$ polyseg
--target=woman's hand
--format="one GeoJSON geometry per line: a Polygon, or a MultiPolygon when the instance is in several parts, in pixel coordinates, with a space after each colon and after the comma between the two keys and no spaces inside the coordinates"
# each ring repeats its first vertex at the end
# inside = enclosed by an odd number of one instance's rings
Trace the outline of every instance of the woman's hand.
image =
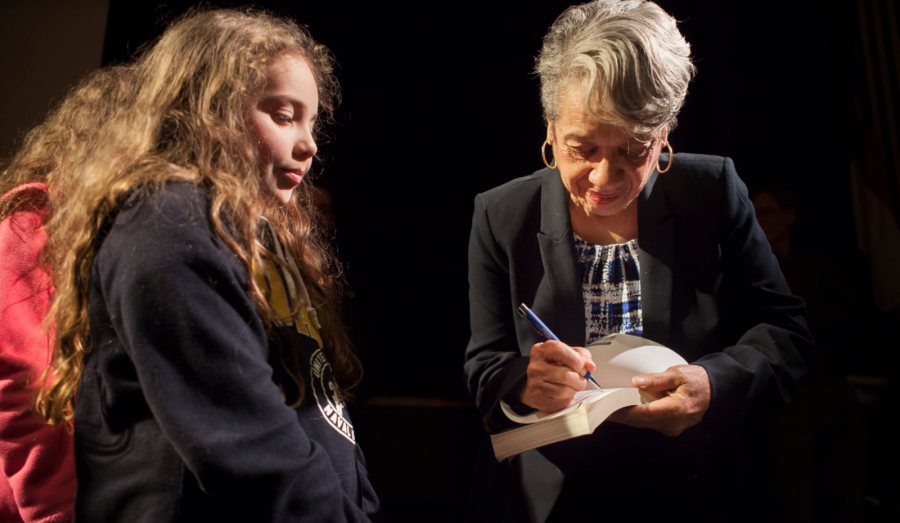
{"type": "Polygon", "coordinates": [[[709,409],[711,398],[711,388],[707,372],[703,367],[694,365],[680,365],[668,368],[665,372],[632,377],[632,385],[649,393],[664,393],[665,397],[649,403],[618,410],[610,416],[610,420],[636,427],[651,428],[669,436],[677,436],[688,428],[700,422],[704,414],[709,409]]]}
{"type": "Polygon", "coordinates": [[[555,340],[533,345],[530,355],[530,362],[527,369],[527,383],[521,395],[521,401],[526,405],[544,412],[555,412],[572,404],[575,393],[584,389],[587,381],[583,376],[586,372],[593,372],[596,368],[589,351],[580,347],[571,347],[555,340]]]}

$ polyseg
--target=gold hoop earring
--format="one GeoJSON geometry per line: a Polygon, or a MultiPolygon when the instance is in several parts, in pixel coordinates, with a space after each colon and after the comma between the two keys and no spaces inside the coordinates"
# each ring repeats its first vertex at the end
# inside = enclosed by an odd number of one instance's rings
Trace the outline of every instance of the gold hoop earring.
{"type": "MultiPolygon", "coordinates": [[[[558,165],[555,159],[554,160],[554,165],[550,165],[547,160],[546,157],[545,152],[545,148],[549,140],[544,140],[546,141],[542,144],[541,151],[542,157],[545,164],[549,169],[556,169],[558,165]]],[[[552,148],[552,143],[551,146],[552,148]]]]}
{"type": "Polygon", "coordinates": [[[659,173],[663,173],[667,172],[671,168],[674,155],[670,143],[666,142],[665,145],[668,149],[670,157],[667,166],[665,170],[660,169],[659,167],[659,163],[657,161],[657,170],[659,173]]]}

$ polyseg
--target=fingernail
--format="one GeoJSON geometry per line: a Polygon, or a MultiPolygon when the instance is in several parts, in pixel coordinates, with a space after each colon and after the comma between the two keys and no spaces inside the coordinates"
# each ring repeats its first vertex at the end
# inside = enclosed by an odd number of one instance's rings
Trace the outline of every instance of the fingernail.
{"type": "Polygon", "coordinates": [[[644,378],[638,376],[632,378],[632,382],[635,387],[640,387],[644,386],[645,382],[644,378]]]}

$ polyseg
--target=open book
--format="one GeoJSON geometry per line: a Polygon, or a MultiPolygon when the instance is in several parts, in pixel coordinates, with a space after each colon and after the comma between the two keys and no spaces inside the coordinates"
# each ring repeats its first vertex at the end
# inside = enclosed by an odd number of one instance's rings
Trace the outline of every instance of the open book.
{"type": "Polygon", "coordinates": [[[552,413],[538,411],[527,415],[518,415],[502,400],[501,407],[508,418],[521,425],[490,437],[498,461],[515,456],[523,451],[591,433],[616,410],[625,407],[653,401],[659,398],[631,386],[631,378],[638,375],[661,372],[673,366],[688,364],[683,358],[670,349],[644,338],[625,334],[612,334],[598,340],[586,347],[590,351],[597,368],[593,374],[603,390],[599,390],[588,381],[588,388],[575,394],[576,403],[562,410],[552,413]]]}

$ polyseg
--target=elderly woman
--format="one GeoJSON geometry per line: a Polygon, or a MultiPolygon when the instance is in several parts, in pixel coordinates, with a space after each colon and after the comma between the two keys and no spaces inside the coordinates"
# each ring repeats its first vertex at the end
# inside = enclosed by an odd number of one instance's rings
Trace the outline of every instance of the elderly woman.
{"type": "Polygon", "coordinates": [[[802,301],[790,294],[730,158],[674,153],[668,141],[693,73],[689,47],[670,16],[652,2],[602,0],[570,8],[553,23],[537,62],[548,135],[542,151],[547,168],[489,191],[476,197],[469,252],[471,339],[466,352],[467,384],[495,433],[511,425],[499,406],[502,399],[515,410],[555,411],[572,403],[574,394],[585,387],[584,373],[595,368],[583,346],[609,333],[635,333],[670,347],[692,364],[673,367],[662,373],[633,377],[633,385],[666,396],[653,403],[620,410],[594,434],[529,451],[498,467],[503,489],[518,520],[541,521],[595,515],[607,521],[642,518],[656,512],[680,518],[740,520],[749,475],[738,426],[752,426],[753,413],[787,402],[813,348],[802,301]],[[514,310],[525,302],[562,341],[545,343],[514,310]]]}

